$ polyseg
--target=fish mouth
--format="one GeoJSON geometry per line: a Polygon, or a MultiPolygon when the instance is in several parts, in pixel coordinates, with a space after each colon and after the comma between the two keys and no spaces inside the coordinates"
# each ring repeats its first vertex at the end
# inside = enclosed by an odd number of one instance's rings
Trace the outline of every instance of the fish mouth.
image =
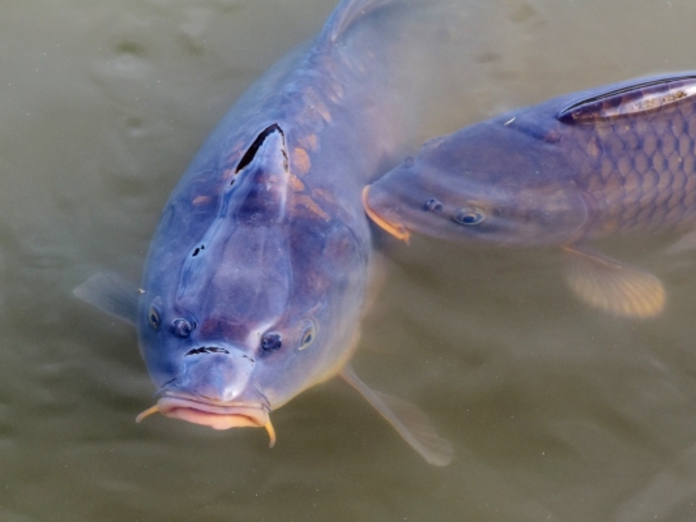
{"type": "Polygon", "coordinates": [[[403,224],[391,222],[384,218],[371,208],[368,202],[369,193],[370,185],[364,187],[362,194],[362,201],[365,212],[372,221],[381,228],[398,239],[408,243],[410,238],[410,233],[403,224]]]}
{"type": "Polygon", "coordinates": [[[217,430],[224,430],[237,427],[262,427],[266,429],[270,438],[270,447],[274,446],[276,438],[275,432],[270,420],[268,407],[260,403],[241,403],[221,404],[201,401],[183,397],[171,396],[164,396],[158,400],[157,404],[139,414],[136,418],[136,422],[140,422],[146,417],[158,412],[167,417],[186,421],[191,423],[210,427],[217,430]]]}

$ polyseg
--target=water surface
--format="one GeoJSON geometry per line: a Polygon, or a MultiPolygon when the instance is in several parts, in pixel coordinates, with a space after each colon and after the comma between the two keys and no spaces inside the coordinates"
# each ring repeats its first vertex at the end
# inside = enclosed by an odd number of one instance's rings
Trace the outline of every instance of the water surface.
{"type": "MultiPolygon", "coordinates": [[[[385,240],[390,261],[382,291],[365,321],[355,365],[366,383],[419,404],[454,445],[458,456],[447,469],[428,467],[350,388],[335,381],[308,391],[274,414],[279,443],[270,451],[262,430],[215,431],[158,417],[136,426],[133,416],[152,404],[152,386],[138,353],[133,330],[72,299],[71,289],[94,272],[108,267],[138,281],[149,240],[166,198],[203,139],[239,94],[283,53],[317,32],[334,4],[334,0],[169,0],[5,1],[0,18],[0,304],[0,521],[370,520],[573,521],[691,521],[696,515],[696,351],[694,347],[696,292],[694,252],[664,255],[672,238],[634,238],[600,245],[609,254],[656,272],[665,282],[669,300],[664,315],[648,321],[620,320],[586,308],[562,284],[559,253],[551,249],[504,251],[415,238],[410,247],[385,240]]],[[[418,124],[422,140],[519,106],[564,93],[638,76],[696,68],[696,4],[690,1],[461,0],[464,24],[445,30],[460,47],[433,86],[434,103],[418,124]]]]}

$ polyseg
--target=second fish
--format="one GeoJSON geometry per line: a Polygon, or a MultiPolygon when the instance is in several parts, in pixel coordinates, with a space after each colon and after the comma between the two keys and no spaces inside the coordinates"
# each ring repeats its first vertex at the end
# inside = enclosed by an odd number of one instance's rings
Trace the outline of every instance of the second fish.
{"type": "Polygon", "coordinates": [[[464,128],[448,136],[427,141],[416,158],[411,158],[365,189],[362,197],[368,215],[380,226],[404,241],[413,232],[444,238],[517,246],[560,245],[569,258],[565,274],[569,286],[585,303],[621,316],[648,317],[661,313],[665,303],[665,290],[658,277],[587,248],[586,241],[628,232],[649,233],[692,228],[696,221],[696,74],[690,73],[634,81],[567,95],[464,128]]]}

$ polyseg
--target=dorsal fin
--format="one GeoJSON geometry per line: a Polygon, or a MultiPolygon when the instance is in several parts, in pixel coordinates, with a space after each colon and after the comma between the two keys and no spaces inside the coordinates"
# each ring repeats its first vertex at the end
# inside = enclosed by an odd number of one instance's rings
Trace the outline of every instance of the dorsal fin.
{"type": "Polygon", "coordinates": [[[665,107],[686,101],[693,102],[696,95],[696,73],[691,73],[678,76],[659,77],[621,86],[581,100],[560,111],[557,118],[564,123],[587,123],[643,114],[658,110],[665,107]]]}
{"type": "Polygon", "coordinates": [[[321,50],[325,50],[334,44],[340,36],[346,32],[355,22],[378,9],[389,4],[395,3],[395,0],[343,0],[334,10],[331,14],[317,40],[316,47],[321,50]]]}

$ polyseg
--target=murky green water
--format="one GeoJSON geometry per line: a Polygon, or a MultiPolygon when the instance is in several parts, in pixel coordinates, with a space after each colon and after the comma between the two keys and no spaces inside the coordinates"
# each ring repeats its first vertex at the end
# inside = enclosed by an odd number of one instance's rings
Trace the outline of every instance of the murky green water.
{"type": "MultiPolygon", "coordinates": [[[[457,459],[444,470],[428,466],[348,387],[336,381],[308,391],[274,414],[279,443],[270,451],[262,430],[214,431],[158,417],[136,426],[134,416],[151,404],[152,387],[137,350],[134,332],[73,299],[70,290],[93,272],[109,267],[137,281],[153,228],[171,188],[211,128],[244,89],[289,48],[317,32],[333,6],[334,0],[231,0],[169,1],[5,0],[0,9],[0,255],[0,521],[48,521],[399,520],[528,521],[692,521],[696,516],[696,377],[694,252],[662,256],[667,240],[648,238],[602,244],[607,252],[658,273],[669,292],[666,313],[650,321],[619,320],[584,307],[565,289],[560,273],[560,255],[554,250],[501,251],[416,239],[410,247],[389,243],[390,266],[384,289],[365,323],[355,366],[369,384],[419,404],[456,447],[457,459]]],[[[423,124],[422,135],[442,133],[511,108],[586,87],[659,72],[696,68],[696,4],[691,1],[515,0],[479,3],[461,1],[476,17],[466,26],[465,49],[439,79],[438,94],[444,102],[423,124]]]]}

